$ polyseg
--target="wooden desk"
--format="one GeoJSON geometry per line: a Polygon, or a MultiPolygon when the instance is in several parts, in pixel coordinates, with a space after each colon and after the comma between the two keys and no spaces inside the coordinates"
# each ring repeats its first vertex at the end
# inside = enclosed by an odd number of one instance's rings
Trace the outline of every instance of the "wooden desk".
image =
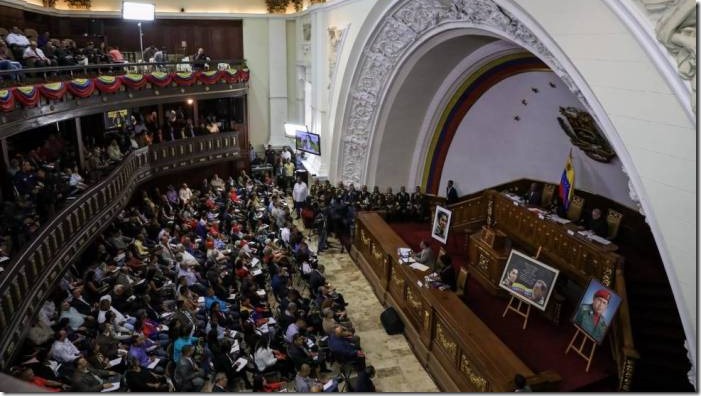
{"type": "Polygon", "coordinates": [[[352,249],[352,256],[370,282],[376,295],[381,296],[384,304],[394,306],[405,325],[405,334],[419,360],[434,378],[442,391],[453,392],[507,392],[513,389],[513,377],[517,372],[528,378],[529,383],[535,386],[556,383],[561,379],[555,372],[534,373],[452,292],[419,287],[416,281],[423,281],[424,274],[398,262],[397,248],[406,245],[377,213],[367,212],[358,214],[356,236],[352,249]]]}
{"type": "Polygon", "coordinates": [[[582,237],[573,230],[571,225],[563,225],[550,220],[542,219],[534,212],[522,205],[515,205],[513,201],[504,195],[494,190],[487,190],[485,194],[488,209],[487,222],[506,233],[518,245],[530,248],[532,254],[542,245],[540,260],[561,270],[583,287],[587,285],[591,277],[600,279],[605,286],[612,287],[616,269],[623,262],[623,258],[614,252],[617,248],[616,244],[603,245],[582,237]]]}

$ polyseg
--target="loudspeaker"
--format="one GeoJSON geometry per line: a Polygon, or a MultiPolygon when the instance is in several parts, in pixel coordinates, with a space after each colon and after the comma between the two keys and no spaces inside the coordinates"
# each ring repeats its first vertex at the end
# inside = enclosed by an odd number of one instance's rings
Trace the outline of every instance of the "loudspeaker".
{"type": "Polygon", "coordinates": [[[404,331],[404,326],[399,316],[393,307],[389,307],[383,311],[380,317],[383,326],[386,331],[388,335],[400,334],[404,331]]]}

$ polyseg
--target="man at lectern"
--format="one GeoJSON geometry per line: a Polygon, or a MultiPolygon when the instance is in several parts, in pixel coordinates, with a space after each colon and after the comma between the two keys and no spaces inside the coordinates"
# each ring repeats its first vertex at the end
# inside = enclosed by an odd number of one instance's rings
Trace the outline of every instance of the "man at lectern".
{"type": "Polygon", "coordinates": [[[574,320],[576,325],[598,342],[600,343],[606,333],[607,325],[603,316],[607,309],[612,295],[606,289],[600,289],[595,293],[591,304],[582,304],[579,308],[574,320]]]}

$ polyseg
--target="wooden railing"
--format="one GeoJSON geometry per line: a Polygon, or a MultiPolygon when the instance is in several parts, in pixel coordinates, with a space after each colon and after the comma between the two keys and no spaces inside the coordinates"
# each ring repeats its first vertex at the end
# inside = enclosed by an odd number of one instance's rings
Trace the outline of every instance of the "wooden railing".
{"type": "MultiPolygon", "coordinates": [[[[598,278],[606,285],[615,289],[617,294],[623,299],[611,329],[611,341],[612,355],[616,363],[619,380],[619,390],[625,391],[629,390],[636,362],[640,357],[634,345],[627,294],[623,272],[623,257],[610,251],[606,251],[568,233],[566,229],[558,224],[543,221],[526,209],[515,205],[506,197],[494,190],[486,190],[462,198],[454,204],[447,206],[453,213],[451,220],[451,230],[471,228],[488,222],[503,231],[520,245],[536,250],[539,245],[543,247],[542,256],[565,272],[584,288],[590,277],[598,278]]],[[[445,206],[445,198],[431,195],[427,198],[432,215],[436,205],[445,206]]],[[[522,191],[528,181],[520,180],[501,187],[507,187],[518,184],[522,191]]]]}
{"type": "Polygon", "coordinates": [[[634,343],[629,306],[623,268],[619,268],[616,272],[614,287],[615,291],[622,299],[617,315],[614,319],[611,329],[610,342],[613,356],[619,376],[619,380],[618,391],[630,391],[631,384],[635,368],[636,362],[641,357],[635,348],[634,343]]]}
{"type": "Polygon", "coordinates": [[[139,184],[151,178],[172,172],[236,159],[240,156],[239,137],[236,132],[210,135],[158,144],[133,151],[103,180],[83,193],[50,220],[33,240],[18,253],[0,276],[0,369],[6,369],[38,309],[70,264],[128,203],[132,193],[139,184]]]}

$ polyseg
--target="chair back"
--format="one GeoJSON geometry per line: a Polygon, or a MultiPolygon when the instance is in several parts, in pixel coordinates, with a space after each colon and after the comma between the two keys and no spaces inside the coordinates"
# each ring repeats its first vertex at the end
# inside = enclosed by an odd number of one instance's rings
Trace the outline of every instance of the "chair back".
{"type": "Polygon", "coordinates": [[[574,195],[572,200],[567,211],[567,217],[570,221],[574,222],[578,222],[580,220],[584,204],[585,199],[579,196],[574,195]]]}
{"type": "Polygon", "coordinates": [[[606,219],[608,227],[608,232],[607,239],[611,240],[617,237],[621,223],[623,215],[619,212],[612,209],[608,209],[608,211],[606,219]]]}
{"type": "Polygon", "coordinates": [[[38,32],[35,30],[31,28],[26,28],[24,31],[24,35],[29,39],[35,41],[38,39],[38,32]]]}
{"type": "Polygon", "coordinates": [[[543,191],[541,197],[541,207],[546,208],[550,207],[551,204],[553,199],[556,188],[556,186],[552,184],[545,184],[543,188],[543,191]]]}
{"type": "Polygon", "coordinates": [[[467,284],[469,276],[469,272],[465,268],[461,267],[460,268],[457,275],[456,284],[456,293],[458,297],[463,298],[467,295],[467,284]]]}

